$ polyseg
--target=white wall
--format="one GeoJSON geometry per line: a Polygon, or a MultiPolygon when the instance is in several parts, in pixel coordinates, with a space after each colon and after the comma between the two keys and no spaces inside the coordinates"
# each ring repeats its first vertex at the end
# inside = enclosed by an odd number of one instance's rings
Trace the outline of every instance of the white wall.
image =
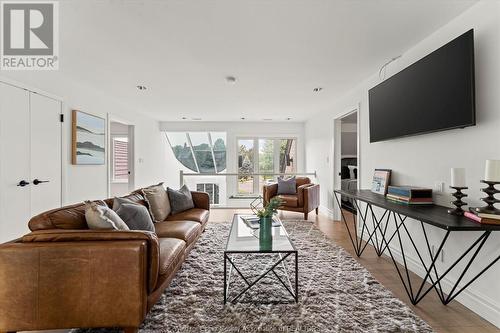
{"type": "MultiPolygon", "coordinates": [[[[332,168],[331,164],[333,136],[333,120],[336,115],[347,111],[360,102],[360,154],[361,188],[370,188],[373,168],[388,168],[393,170],[393,183],[432,187],[435,181],[443,181],[449,187],[450,167],[465,167],[467,171],[467,180],[469,187],[467,201],[473,205],[481,205],[479,198],[484,196],[480,191],[485,159],[500,159],[500,95],[497,90],[500,85],[500,1],[481,1],[425,39],[404,53],[403,57],[389,66],[388,76],[394,74],[470,29],[475,29],[476,104],[478,126],[369,144],[368,102],[368,89],[379,83],[378,70],[374,68],[374,74],[333,104],[330,109],[314,116],[305,125],[307,161],[307,170],[317,170],[319,182],[322,186],[321,197],[324,210],[333,208],[332,187],[332,168]]],[[[456,299],[500,328],[500,284],[497,279],[500,274],[500,264],[496,264],[456,299]]],[[[448,265],[479,236],[479,233],[464,233],[456,235],[452,233],[448,245],[444,247],[445,255],[444,262],[438,266],[448,265]]],[[[470,270],[477,272],[499,254],[500,233],[493,233],[470,270]]],[[[444,231],[428,226],[430,241],[435,246],[444,235],[444,231]]],[[[425,246],[417,224],[408,223],[410,230],[414,235],[419,246],[425,246]]],[[[423,274],[414,252],[410,251],[411,260],[410,265],[416,273],[423,274]]],[[[435,197],[439,204],[447,205],[451,198],[448,194],[435,197]]],[[[451,280],[455,281],[458,276],[457,271],[452,271],[451,280]]],[[[450,282],[448,278],[444,284],[448,288],[450,282]]],[[[465,266],[460,265],[455,269],[459,270],[465,266]]],[[[405,244],[411,246],[406,238],[405,244]]]]}
{"type": "Polygon", "coordinates": [[[44,91],[61,97],[63,101],[63,111],[65,118],[63,130],[63,204],[69,204],[79,202],[88,199],[106,198],[108,185],[108,170],[107,165],[71,165],[71,111],[75,109],[84,111],[105,118],[110,114],[116,115],[135,126],[135,186],[140,187],[170,179],[166,169],[167,161],[167,143],[158,128],[158,121],[149,118],[142,115],[104,94],[89,87],[64,78],[58,77],[58,73],[53,73],[35,71],[31,72],[3,72],[0,80],[15,82],[22,86],[44,91]]]}

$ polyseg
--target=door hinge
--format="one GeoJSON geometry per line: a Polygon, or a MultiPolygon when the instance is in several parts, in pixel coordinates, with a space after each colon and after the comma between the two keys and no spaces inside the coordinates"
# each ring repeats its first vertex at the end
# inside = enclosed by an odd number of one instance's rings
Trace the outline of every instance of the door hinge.
{"type": "Polygon", "coordinates": [[[64,122],[64,114],[60,114],[60,121],[61,123],[64,122]]]}

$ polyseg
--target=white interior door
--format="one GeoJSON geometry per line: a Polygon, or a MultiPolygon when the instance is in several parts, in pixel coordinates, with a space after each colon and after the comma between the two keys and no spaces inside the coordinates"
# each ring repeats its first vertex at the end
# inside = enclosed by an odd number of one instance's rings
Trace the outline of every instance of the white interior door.
{"type": "Polygon", "coordinates": [[[60,120],[61,108],[61,102],[35,93],[30,93],[31,127],[31,206],[31,217],[44,211],[61,206],[61,124],[60,120]]]}
{"type": "Polygon", "coordinates": [[[0,82],[0,242],[2,242],[16,238],[28,232],[27,222],[30,216],[30,192],[31,184],[19,186],[21,181],[31,183],[29,157],[30,159],[30,141],[29,92],[0,82]]]}

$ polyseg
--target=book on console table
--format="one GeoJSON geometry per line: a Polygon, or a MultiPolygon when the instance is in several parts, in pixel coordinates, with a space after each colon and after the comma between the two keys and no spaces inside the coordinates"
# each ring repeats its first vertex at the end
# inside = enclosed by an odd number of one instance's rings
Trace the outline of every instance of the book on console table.
{"type": "Polygon", "coordinates": [[[418,187],[408,186],[394,186],[392,185],[388,187],[388,194],[395,196],[407,198],[409,199],[426,198],[426,199],[431,198],[432,200],[432,189],[418,187]]]}
{"type": "Polygon", "coordinates": [[[474,211],[474,208],[470,207],[472,208],[469,208],[469,211],[464,212],[464,216],[476,222],[483,224],[485,224],[500,225],[500,215],[488,214],[479,214],[474,211]],[[483,215],[494,216],[494,218],[482,217],[479,215],[483,215]]]}
{"type": "Polygon", "coordinates": [[[411,205],[430,205],[434,204],[433,199],[431,198],[411,198],[389,194],[387,194],[386,197],[389,200],[394,202],[406,204],[411,205]]]}

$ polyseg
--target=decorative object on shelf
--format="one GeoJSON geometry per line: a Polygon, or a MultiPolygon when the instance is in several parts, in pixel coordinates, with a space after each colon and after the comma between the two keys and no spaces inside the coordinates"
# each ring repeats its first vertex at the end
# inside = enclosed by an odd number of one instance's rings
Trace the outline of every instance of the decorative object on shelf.
{"type": "Polygon", "coordinates": [[[77,110],[72,110],[72,164],[79,165],[105,165],[105,134],[106,120],[102,118],[77,110]]]}
{"type": "Polygon", "coordinates": [[[460,216],[464,215],[464,210],[460,207],[467,205],[467,203],[463,202],[461,199],[468,196],[467,194],[462,193],[462,190],[467,189],[469,187],[451,186],[449,187],[455,190],[455,192],[451,194],[457,199],[451,202],[451,203],[456,206],[456,208],[448,210],[448,214],[456,215],[460,216]]]}
{"type": "Polygon", "coordinates": [[[451,183],[450,187],[453,188],[458,187],[462,188],[466,188],[466,173],[465,168],[451,168],[451,183]]]}
{"type": "Polygon", "coordinates": [[[485,173],[484,180],[480,181],[488,185],[486,188],[480,189],[487,194],[487,197],[480,199],[486,203],[486,206],[476,208],[476,212],[485,214],[500,215],[500,209],[498,209],[493,205],[500,202],[500,200],[495,198],[495,194],[500,193],[500,190],[495,189],[495,185],[500,184],[500,160],[486,160],[485,169],[485,173]]]}
{"type": "Polygon", "coordinates": [[[387,193],[388,186],[390,185],[391,175],[392,171],[389,169],[375,169],[374,172],[372,183],[372,189],[371,187],[372,192],[383,195],[386,195],[387,193]]]}
{"type": "Polygon", "coordinates": [[[259,244],[261,250],[272,250],[272,229],[273,215],[277,213],[278,207],[282,204],[282,200],[278,197],[273,197],[270,201],[266,206],[256,211],[256,215],[260,218],[259,244]]]}
{"type": "Polygon", "coordinates": [[[500,215],[500,209],[495,208],[494,204],[500,202],[500,200],[495,198],[494,194],[500,193],[500,190],[495,189],[495,185],[500,184],[500,181],[491,181],[481,180],[481,182],[488,185],[486,188],[480,189],[487,194],[487,197],[480,199],[486,203],[486,206],[476,208],[476,212],[481,213],[489,214],[500,215]]]}

